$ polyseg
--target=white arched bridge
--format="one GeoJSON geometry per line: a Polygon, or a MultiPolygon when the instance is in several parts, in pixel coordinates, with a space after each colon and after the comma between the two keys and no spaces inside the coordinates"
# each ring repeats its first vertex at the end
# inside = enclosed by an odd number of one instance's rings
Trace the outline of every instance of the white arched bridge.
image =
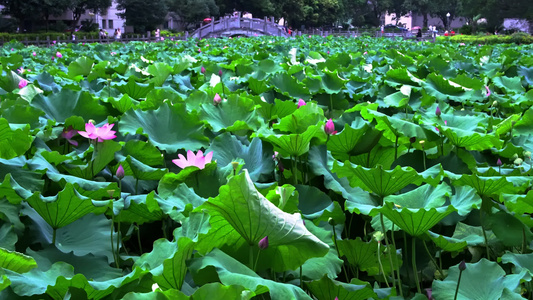
{"type": "Polygon", "coordinates": [[[202,26],[193,33],[190,37],[203,39],[204,38],[240,36],[259,36],[263,35],[274,36],[281,36],[288,37],[289,35],[285,28],[271,21],[274,19],[265,17],[264,19],[240,17],[240,13],[237,17],[225,17],[202,26]]]}

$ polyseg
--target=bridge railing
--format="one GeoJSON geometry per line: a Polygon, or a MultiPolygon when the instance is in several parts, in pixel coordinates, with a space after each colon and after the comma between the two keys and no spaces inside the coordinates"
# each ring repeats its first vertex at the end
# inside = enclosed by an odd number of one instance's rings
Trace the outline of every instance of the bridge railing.
{"type": "Polygon", "coordinates": [[[256,31],[272,35],[284,36],[288,36],[288,35],[283,27],[272,21],[274,18],[265,17],[264,19],[254,18],[249,18],[241,17],[240,11],[237,16],[223,17],[218,20],[209,23],[202,26],[195,31],[191,36],[198,38],[202,38],[208,36],[220,34],[231,29],[248,29],[249,32],[256,31]]]}

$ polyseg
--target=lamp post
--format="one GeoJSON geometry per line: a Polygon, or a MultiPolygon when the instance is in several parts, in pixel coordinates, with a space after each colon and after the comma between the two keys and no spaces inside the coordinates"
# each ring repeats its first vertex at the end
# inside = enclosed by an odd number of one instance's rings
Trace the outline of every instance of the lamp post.
{"type": "Polygon", "coordinates": [[[450,18],[451,14],[448,12],[446,15],[447,19],[447,23],[448,31],[449,31],[451,27],[450,24],[450,18]]]}

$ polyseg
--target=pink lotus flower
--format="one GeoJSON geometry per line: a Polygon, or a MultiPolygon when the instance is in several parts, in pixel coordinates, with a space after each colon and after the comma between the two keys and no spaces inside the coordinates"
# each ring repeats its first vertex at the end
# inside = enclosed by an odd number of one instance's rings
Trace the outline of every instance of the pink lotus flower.
{"type": "Polygon", "coordinates": [[[447,120],[445,120],[444,123],[445,126],[447,126],[447,120]]]}
{"type": "Polygon", "coordinates": [[[217,92],[216,95],[214,97],[213,101],[214,105],[217,105],[221,103],[222,101],[222,100],[219,94],[217,92]]]}
{"type": "Polygon", "coordinates": [[[116,172],[116,177],[120,179],[123,179],[125,175],[124,169],[122,165],[120,164],[116,172]]]}
{"type": "Polygon", "coordinates": [[[114,52],[110,52],[110,55],[114,56],[115,55],[118,53],[114,52]]]}
{"type": "Polygon", "coordinates": [[[333,135],[337,133],[335,130],[334,124],[331,118],[326,122],[325,128],[324,126],[324,131],[329,135],[333,135]]]}
{"type": "Polygon", "coordinates": [[[303,106],[307,104],[306,103],[303,99],[300,98],[297,105],[299,109],[302,105],[303,106]]]}
{"type": "Polygon", "coordinates": [[[55,44],[56,44],[56,40],[53,40],[52,43],[55,44]]]}
{"type": "Polygon", "coordinates": [[[200,48],[198,48],[198,52],[201,53],[202,52],[200,48]]]}
{"type": "Polygon", "coordinates": [[[366,50],[363,54],[363,55],[367,55],[368,53],[366,50]]]}
{"type": "Polygon", "coordinates": [[[491,94],[491,92],[488,86],[485,86],[486,92],[486,97],[489,97],[491,94]]]}
{"type": "Polygon", "coordinates": [[[500,158],[498,158],[497,163],[498,166],[501,166],[503,164],[500,158]]]}
{"type": "Polygon", "coordinates": [[[56,52],[56,57],[58,58],[62,58],[63,57],[61,53],[60,52],[56,52]]]}
{"type": "Polygon", "coordinates": [[[202,66],[201,69],[201,73],[204,74],[205,74],[206,70],[204,66],[202,66]]]}
{"type": "Polygon", "coordinates": [[[223,71],[221,70],[220,69],[218,73],[220,77],[223,75],[223,71]]]}
{"type": "Polygon", "coordinates": [[[11,48],[11,51],[14,51],[14,48],[11,48]]]}
{"type": "Polygon", "coordinates": [[[21,79],[18,84],[18,88],[21,89],[25,87],[26,85],[27,87],[28,81],[24,79],[21,79]]]}
{"type": "Polygon", "coordinates": [[[78,146],[78,142],[71,139],[78,133],[78,132],[70,126],[67,130],[64,130],[61,134],[61,136],[67,140],[67,142],[75,146],[78,146]]]}
{"type": "Polygon", "coordinates": [[[93,123],[89,122],[85,124],[85,131],[78,131],[78,132],[81,136],[94,140],[95,138],[98,142],[102,142],[105,140],[110,140],[117,137],[115,136],[116,131],[114,131],[110,130],[113,128],[114,124],[110,124],[106,123],[101,127],[95,127],[93,123]]]}
{"type": "Polygon", "coordinates": [[[441,111],[439,107],[437,107],[435,113],[439,118],[441,114],[441,111]]]}
{"type": "Polygon", "coordinates": [[[200,169],[204,169],[206,164],[211,162],[213,154],[213,152],[212,151],[208,153],[207,153],[204,158],[203,151],[199,150],[196,155],[190,150],[188,150],[187,154],[187,158],[185,158],[182,154],[178,154],[179,159],[175,159],[171,161],[179,167],[183,169],[189,166],[195,166],[199,168],[200,169]]]}
{"type": "Polygon", "coordinates": [[[20,74],[23,74],[25,71],[26,70],[22,67],[18,69],[17,68],[17,72],[20,74]]]}
{"type": "Polygon", "coordinates": [[[328,56],[330,53],[330,51],[327,51],[328,56]]]}
{"type": "Polygon", "coordinates": [[[35,51],[31,54],[34,56],[38,55],[37,54],[35,51]]]}

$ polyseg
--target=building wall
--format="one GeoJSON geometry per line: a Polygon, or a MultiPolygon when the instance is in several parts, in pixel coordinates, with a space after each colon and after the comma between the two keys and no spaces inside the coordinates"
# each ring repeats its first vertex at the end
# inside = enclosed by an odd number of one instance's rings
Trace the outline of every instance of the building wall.
{"type": "Polygon", "coordinates": [[[533,22],[528,22],[527,20],[523,19],[518,19],[506,18],[503,25],[505,29],[518,29],[523,32],[529,33],[533,33],[531,30],[532,25],[533,27],[533,22]]]}
{"type": "MultiPolygon", "coordinates": [[[[409,14],[400,18],[399,23],[402,23],[406,28],[410,29],[416,26],[423,27],[423,16],[418,14],[409,13],[409,14]]],[[[461,27],[467,23],[465,19],[461,17],[457,17],[451,21],[451,28],[457,28],[461,27]]],[[[443,23],[440,18],[436,18],[429,16],[428,19],[428,26],[432,26],[443,27],[443,23]]],[[[396,24],[394,19],[396,14],[385,14],[385,24],[396,24]]]]}

